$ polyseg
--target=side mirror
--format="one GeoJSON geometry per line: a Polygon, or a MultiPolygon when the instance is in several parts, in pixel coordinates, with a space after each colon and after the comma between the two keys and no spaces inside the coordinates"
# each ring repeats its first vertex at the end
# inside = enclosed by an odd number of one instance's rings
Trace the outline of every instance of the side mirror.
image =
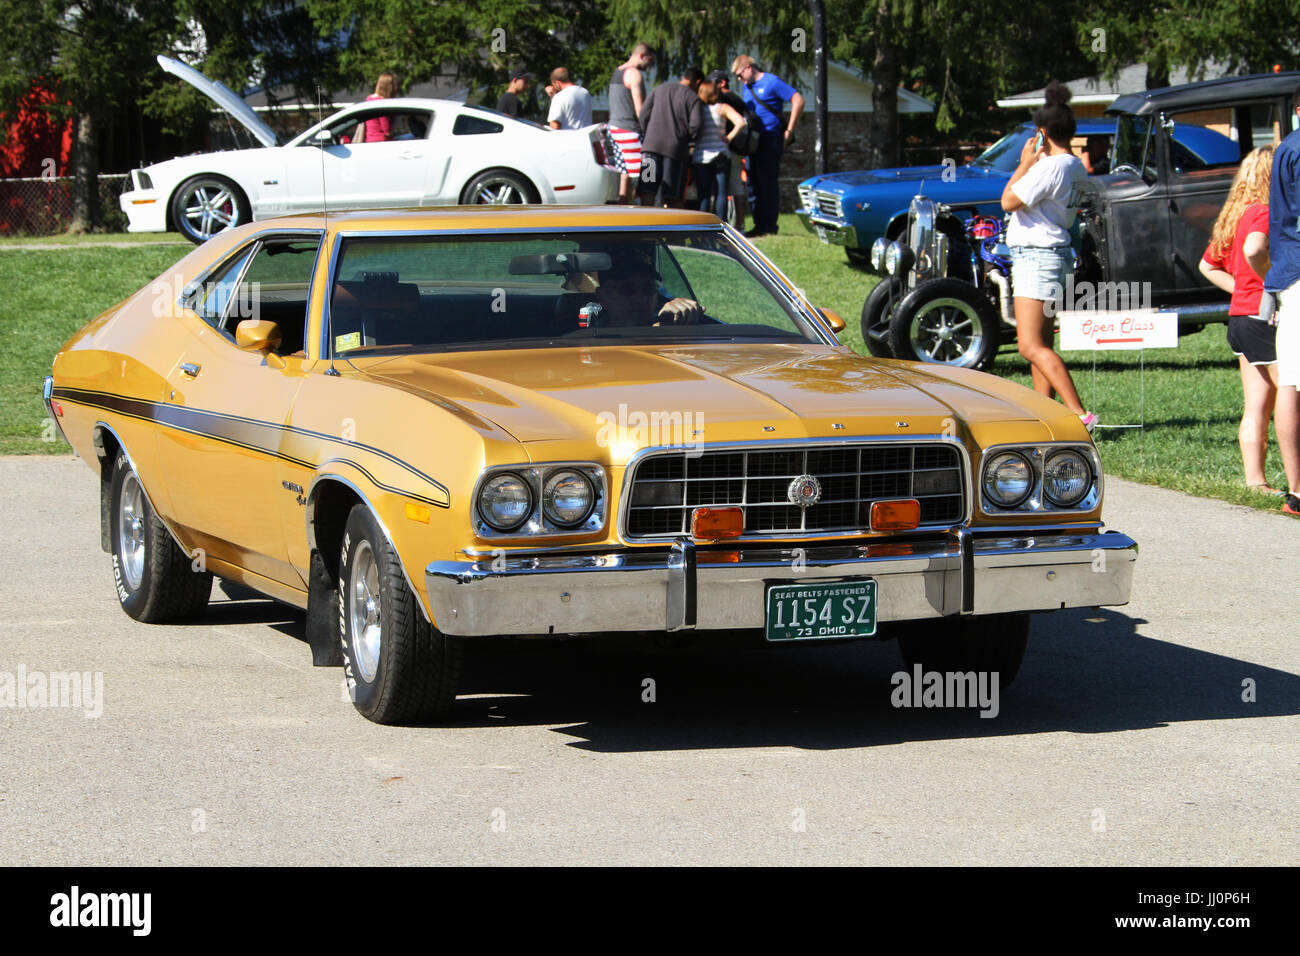
{"type": "Polygon", "coordinates": [[[322,147],[332,145],[334,140],[332,131],[328,129],[321,129],[314,134],[310,141],[314,145],[322,147]]]}
{"type": "Polygon", "coordinates": [[[839,314],[829,309],[821,308],[819,311],[830,327],[833,332],[838,336],[846,327],[846,322],[839,314]]]}
{"type": "Polygon", "coordinates": [[[278,368],[284,367],[285,361],[274,350],[279,348],[282,340],[281,332],[277,323],[266,320],[247,319],[240,322],[236,328],[235,334],[236,344],[239,349],[264,353],[267,363],[278,368]]]}

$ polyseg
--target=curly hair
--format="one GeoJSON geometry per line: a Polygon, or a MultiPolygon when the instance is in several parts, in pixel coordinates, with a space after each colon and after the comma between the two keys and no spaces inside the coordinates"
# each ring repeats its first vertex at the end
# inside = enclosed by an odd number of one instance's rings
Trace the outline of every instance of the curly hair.
{"type": "Polygon", "coordinates": [[[1035,111],[1032,117],[1034,126],[1044,129],[1051,140],[1063,146],[1068,146],[1077,129],[1075,117],[1069,105],[1072,95],[1067,85],[1053,79],[1046,87],[1044,93],[1044,104],[1035,111]]]}
{"type": "Polygon", "coordinates": [[[1252,150],[1242,162],[1234,179],[1226,200],[1215,222],[1211,233],[1210,248],[1218,257],[1224,257],[1231,251],[1237,225],[1246,208],[1254,203],[1268,204],[1274,146],[1269,145],[1252,150]]]}

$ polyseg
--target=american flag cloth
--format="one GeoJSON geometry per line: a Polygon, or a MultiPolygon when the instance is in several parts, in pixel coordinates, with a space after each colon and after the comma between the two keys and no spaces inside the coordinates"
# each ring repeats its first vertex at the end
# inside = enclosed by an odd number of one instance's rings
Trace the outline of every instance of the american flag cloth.
{"type": "Polygon", "coordinates": [[[614,166],[631,177],[636,177],[640,175],[642,162],[641,158],[642,144],[638,133],[608,126],[609,137],[613,147],[611,158],[614,166]]]}

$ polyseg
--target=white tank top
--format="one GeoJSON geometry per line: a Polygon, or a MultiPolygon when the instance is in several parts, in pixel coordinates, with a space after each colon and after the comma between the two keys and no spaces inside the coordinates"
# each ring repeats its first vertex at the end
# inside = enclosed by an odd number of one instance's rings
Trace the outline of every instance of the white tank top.
{"type": "Polygon", "coordinates": [[[721,102],[708,106],[710,119],[704,123],[692,157],[694,163],[708,164],[721,155],[730,155],[724,134],[726,120],[722,112],[721,102]]]}

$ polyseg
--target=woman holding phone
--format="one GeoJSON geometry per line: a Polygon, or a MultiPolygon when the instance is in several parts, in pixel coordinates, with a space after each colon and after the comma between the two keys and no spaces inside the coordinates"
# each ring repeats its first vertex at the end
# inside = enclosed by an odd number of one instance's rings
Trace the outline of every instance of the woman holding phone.
{"type": "Polygon", "coordinates": [[[1032,115],[1037,134],[1026,141],[1018,166],[1001,196],[1001,207],[1012,215],[1006,238],[1012,254],[1012,282],[1019,352],[1030,364],[1035,391],[1050,397],[1057,395],[1091,432],[1099,416],[1083,408],[1066,365],[1054,349],[1054,314],[1060,304],[1073,263],[1070,235],[1076,212],[1069,202],[1076,185],[1087,179],[1087,171],[1069,146],[1076,131],[1076,122],[1069,104],[1071,93],[1065,85],[1055,80],[1045,89],[1045,103],[1032,115]],[[1050,318],[1047,303],[1054,303],[1050,318]]]}

